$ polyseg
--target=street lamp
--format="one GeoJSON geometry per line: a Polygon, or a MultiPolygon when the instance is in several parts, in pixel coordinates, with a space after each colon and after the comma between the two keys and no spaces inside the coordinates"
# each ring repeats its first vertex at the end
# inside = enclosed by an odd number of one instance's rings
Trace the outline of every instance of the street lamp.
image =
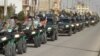
{"type": "Polygon", "coordinates": [[[7,0],[4,0],[4,17],[8,16],[7,15],[7,0]]]}

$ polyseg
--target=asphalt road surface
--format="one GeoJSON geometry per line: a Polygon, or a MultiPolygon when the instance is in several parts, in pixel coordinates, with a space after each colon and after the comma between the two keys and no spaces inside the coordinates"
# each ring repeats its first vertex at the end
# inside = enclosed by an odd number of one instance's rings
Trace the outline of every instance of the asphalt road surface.
{"type": "MultiPolygon", "coordinates": [[[[70,36],[59,36],[59,39],[58,40],[53,42],[49,41],[48,42],[47,44],[43,45],[39,48],[34,48],[32,44],[28,44],[28,49],[27,53],[26,53],[22,55],[16,55],[19,56],[99,56],[100,46],[100,23],[95,26],[94,27],[92,26],[89,28],[87,28],[82,31],[77,33],[78,34],[73,34],[73,35],[69,37],[70,36]]],[[[0,55],[0,56],[4,56],[2,55],[0,55]]]]}

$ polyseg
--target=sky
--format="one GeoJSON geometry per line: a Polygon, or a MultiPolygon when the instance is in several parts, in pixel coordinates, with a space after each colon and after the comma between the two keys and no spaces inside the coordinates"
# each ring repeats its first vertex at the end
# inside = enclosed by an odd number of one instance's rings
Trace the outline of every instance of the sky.
{"type": "Polygon", "coordinates": [[[89,6],[92,11],[97,12],[100,14],[100,0],[66,0],[62,0],[62,8],[68,8],[66,7],[70,8],[76,4],[77,2],[78,1],[85,2],[83,3],[87,4],[87,6],[89,6]]]}
{"type": "MultiPolygon", "coordinates": [[[[14,3],[15,7],[16,13],[15,11],[16,14],[20,12],[22,9],[22,5],[21,7],[22,3],[21,0],[8,0],[8,5],[12,5],[11,4],[13,5],[14,3]]],[[[0,5],[4,5],[4,2],[3,4],[4,0],[0,0],[0,5]]]]}

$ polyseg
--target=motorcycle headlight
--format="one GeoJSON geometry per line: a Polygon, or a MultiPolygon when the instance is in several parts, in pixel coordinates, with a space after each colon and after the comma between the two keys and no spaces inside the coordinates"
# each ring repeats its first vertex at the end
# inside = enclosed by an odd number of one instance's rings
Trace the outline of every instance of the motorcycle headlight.
{"type": "Polygon", "coordinates": [[[0,39],[3,41],[7,40],[7,37],[4,37],[0,39]]]}
{"type": "Polygon", "coordinates": [[[29,29],[29,27],[26,27],[26,29],[29,29]]]}
{"type": "Polygon", "coordinates": [[[66,28],[70,27],[68,26],[70,25],[66,25],[66,28]]]}
{"type": "Polygon", "coordinates": [[[15,38],[19,38],[20,36],[21,35],[17,34],[16,33],[15,38]]]}
{"type": "Polygon", "coordinates": [[[51,30],[53,28],[49,27],[48,28],[47,30],[51,30]]]}
{"type": "Polygon", "coordinates": [[[89,23],[87,20],[86,23],[89,23]]]}
{"type": "Polygon", "coordinates": [[[93,23],[96,21],[93,21],[95,20],[91,21],[93,23]]]}
{"type": "Polygon", "coordinates": [[[38,30],[41,32],[42,32],[42,30],[38,30]]]}
{"type": "Polygon", "coordinates": [[[12,29],[8,29],[8,32],[12,32],[12,29]]]}
{"type": "Polygon", "coordinates": [[[81,26],[83,23],[80,23],[81,26]]]}
{"type": "Polygon", "coordinates": [[[76,26],[79,26],[79,24],[76,24],[76,26]]]}
{"type": "Polygon", "coordinates": [[[74,27],[74,24],[70,25],[73,27],[74,27]]]}
{"type": "Polygon", "coordinates": [[[36,32],[34,31],[30,34],[36,34],[36,32]]]}

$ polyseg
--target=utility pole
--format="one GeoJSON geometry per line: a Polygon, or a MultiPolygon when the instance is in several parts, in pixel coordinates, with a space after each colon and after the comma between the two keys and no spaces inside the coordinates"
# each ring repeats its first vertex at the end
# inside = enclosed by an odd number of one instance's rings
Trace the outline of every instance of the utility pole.
{"type": "Polygon", "coordinates": [[[31,0],[31,4],[30,11],[30,16],[33,16],[33,12],[34,8],[33,10],[34,4],[34,0],[31,0]]]}
{"type": "Polygon", "coordinates": [[[4,0],[4,18],[6,18],[7,14],[7,0],[4,0]]]}

